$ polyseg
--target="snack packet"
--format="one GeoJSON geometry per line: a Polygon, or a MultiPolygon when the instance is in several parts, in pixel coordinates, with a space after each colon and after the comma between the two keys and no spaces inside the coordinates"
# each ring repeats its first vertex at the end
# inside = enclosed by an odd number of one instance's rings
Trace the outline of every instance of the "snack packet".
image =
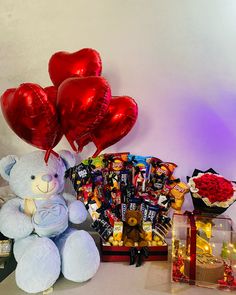
{"type": "Polygon", "coordinates": [[[90,202],[89,200],[88,207],[88,211],[91,217],[94,221],[98,219],[99,219],[100,214],[97,211],[98,207],[99,208],[95,200],[91,200],[90,202]]]}
{"type": "Polygon", "coordinates": [[[67,174],[71,181],[73,185],[76,192],[80,192],[79,191],[82,186],[91,182],[91,174],[87,168],[87,166],[82,163],[80,163],[80,164],[68,170],[67,174]]]}
{"type": "Polygon", "coordinates": [[[105,168],[106,168],[110,171],[120,171],[125,169],[127,164],[128,158],[129,153],[127,152],[122,152],[124,153],[120,153],[106,154],[104,156],[104,160],[105,168]]]}
{"type": "Polygon", "coordinates": [[[97,231],[102,238],[103,240],[107,241],[109,238],[113,233],[113,229],[111,225],[105,220],[101,219],[98,219],[93,222],[92,227],[93,228],[97,231]]]}
{"type": "Polygon", "coordinates": [[[181,210],[184,200],[184,197],[187,192],[189,192],[189,186],[183,182],[179,182],[172,185],[169,186],[171,186],[170,195],[174,198],[174,202],[171,203],[171,207],[176,210],[179,211],[181,210]]]}
{"type": "Polygon", "coordinates": [[[91,199],[93,195],[92,184],[93,183],[88,183],[90,184],[85,184],[80,187],[78,192],[77,199],[81,201],[86,205],[88,204],[88,203],[91,199]]]}
{"type": "Polygon", "coordinates": [[[82,161],[83,164],[87,166],[91,166],[92,170],[102,170],[105,166],[104,159],[104,155],[100,155],[96,157],[95,158],[91,157],[82,161]]]}
{"type": "Polygon", "coordinates": [[[123,228],[123,222],[121,221],[117,222],[114,222],[113,233],[113,240],[116,241],[120,242],[122,240],[123,228]]]}
{"type": "Polygon", "coordinates": [[[132,155],[132,154],[128,156],[129,162],[130,163],[132,163],[132,182],[137,192],[145,192],[146,187],[146,183],[147,177],[149,173],[149,160],[152,158],[147,156],[142,156],[132,155]]]}
{"type": "Polygon", "coordinates": [[[143,229],[145,233],[145,240],[148,241],[152,241],[152,222],[148,221],[144,222],[143,223],[143,229]]]}

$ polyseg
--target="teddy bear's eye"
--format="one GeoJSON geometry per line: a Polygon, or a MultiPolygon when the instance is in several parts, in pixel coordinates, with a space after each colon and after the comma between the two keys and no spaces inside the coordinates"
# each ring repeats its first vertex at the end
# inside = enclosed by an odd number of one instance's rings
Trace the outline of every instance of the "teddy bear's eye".
{"type": "Polygon", "coordinates": [[[35,177],[34,175],[31,175],[31,178],[32,180],[36,178],[35,177]]]}
{"type": "Polygon", "coordinates": [[[54,176],[56,179],[58,176],[57,172],[54,176]]]}

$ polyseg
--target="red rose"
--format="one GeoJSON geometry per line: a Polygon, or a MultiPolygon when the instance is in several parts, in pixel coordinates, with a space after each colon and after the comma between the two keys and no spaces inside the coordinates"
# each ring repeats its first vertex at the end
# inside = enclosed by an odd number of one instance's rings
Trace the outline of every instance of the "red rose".
{"type": "Polygon", "coordinates": [[[234,190],[231,182],[222,177],[215,174],[203,174],[201,177],[193,179],[195,185],[198,190],[198,194],[203,198],[207,198],[211,203],[217,202],[223,202],[228,200],[233,196],[234,192],[234,190]]]}

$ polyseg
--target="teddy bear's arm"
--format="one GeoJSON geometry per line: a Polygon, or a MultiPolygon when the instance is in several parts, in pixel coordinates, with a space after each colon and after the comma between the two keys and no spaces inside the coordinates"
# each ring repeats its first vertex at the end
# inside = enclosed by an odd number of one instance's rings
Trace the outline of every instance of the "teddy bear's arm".
{"type": "Polygon", "coordinates": [[[84,205],[81,201],[76,200],[76,198],[72,195],[67,193],[63,193],[63,196],[67,204],[69,212],[69,221],[75,224],[80,224],[84,222],[86,220],[87,216],[87,211],[84,205]]]}
{"type": "Polygon", "coordinates": [[[10,200],[3,205],[0,211],[0,232],[2,232],[5,236],[13,239],[17,239],[26,237],[31,234],[33,230],[33,226],[31,220],[32,219],[20,211],[20,199],[16,198],[15,198],[11,200],[10,200]]]}

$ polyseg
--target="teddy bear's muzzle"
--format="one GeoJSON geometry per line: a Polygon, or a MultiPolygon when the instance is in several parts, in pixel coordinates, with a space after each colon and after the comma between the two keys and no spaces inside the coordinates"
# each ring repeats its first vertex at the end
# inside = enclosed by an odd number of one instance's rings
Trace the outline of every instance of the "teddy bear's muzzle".
{"type": "Polygon", "coordinates": [[[53,178],[52,177],[50,174],[46,174],[44,175],[40,178],[44,181],[48,182],[52,181],[53,178]]]}
{"type": "Polygon", "coordinates": [[[128,220],[128,224],[131,226],[135,226],[137,223],[137,219],[135,218],[129,218],[128,220]]]}

